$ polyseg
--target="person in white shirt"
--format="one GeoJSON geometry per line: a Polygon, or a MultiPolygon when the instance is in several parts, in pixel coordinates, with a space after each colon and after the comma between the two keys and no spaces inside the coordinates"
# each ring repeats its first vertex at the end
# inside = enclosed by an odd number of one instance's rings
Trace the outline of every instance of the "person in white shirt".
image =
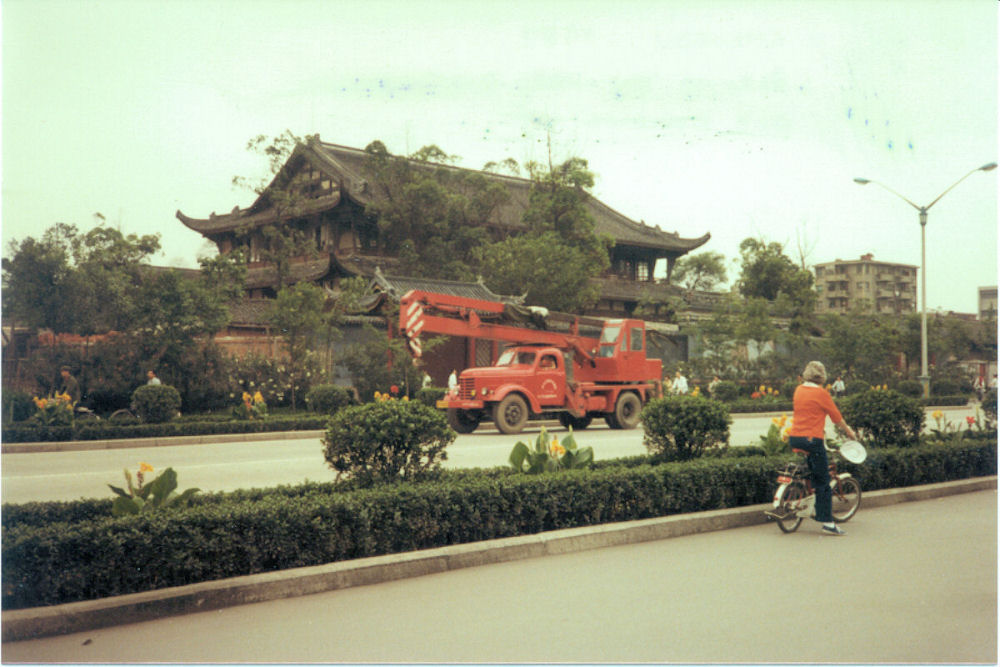
{"type": "Polygon", "coordinates": [[[671,387],[672,391],[675,395],[682,395],[688,393],[688,385],[686,377],[678,370],[675,375],[675,377],[671,387]]]}

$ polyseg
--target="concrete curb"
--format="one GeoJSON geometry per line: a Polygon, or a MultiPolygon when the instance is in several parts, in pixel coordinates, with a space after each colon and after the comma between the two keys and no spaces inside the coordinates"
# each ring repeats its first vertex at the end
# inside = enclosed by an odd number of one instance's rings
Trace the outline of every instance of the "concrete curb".
{"type": "MultiPolygon", "coordinates": [[[[606,547],[632,544],[718,530],[762,524],[768,522],[763,512],[770,504],[560,530],[537,534],[388,555],[232,578],[90,601],[2,612],[2,642],[17,641],[84,631],[178,615],[373,584],[470,567],[606,547]]],[[[942,483],[871,492],[863,495],[862,508],[867,509],[997,488],[997,475],[942,483]]]]}
{"type": "Polygon", "coordinates": [[[173,436],[146,438],[97,440],[89,441],[64,441],[21,443],[7,443],[0,445],[0,454],[12,454],[116,449],[216,444],[225,443],[309,439],[321,439],[325,432],[321,429],[307,431],[285,431],[184,436],[173,436]]]}

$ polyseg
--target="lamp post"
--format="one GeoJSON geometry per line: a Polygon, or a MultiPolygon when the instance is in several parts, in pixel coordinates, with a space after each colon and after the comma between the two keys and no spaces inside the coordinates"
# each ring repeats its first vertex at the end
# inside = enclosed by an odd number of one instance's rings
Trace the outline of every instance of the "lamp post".
{"type": "Polygon", "coordinates": [[[929,204],[925,206],[919,206],[891,188],[877,181],[861,178],[854,178],[855,182],[861,185],[874,183],[894,194],[915,208],[919,214],[919,221],[921,228],[921,373],[919,379],[922,385],[924,398],[928,398],[930,394],[928,364],[927,317],[926,256],[925,230],[927,221],[927,211],[946,194],[969,176],[978,171],[989,171],[997,168],[997,163],[993,162],[972,170],[950,186],[929,204]]]}

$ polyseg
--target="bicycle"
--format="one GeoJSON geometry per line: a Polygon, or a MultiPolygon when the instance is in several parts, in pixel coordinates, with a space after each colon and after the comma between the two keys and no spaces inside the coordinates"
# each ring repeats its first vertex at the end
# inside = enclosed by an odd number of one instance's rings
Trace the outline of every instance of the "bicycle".
{"type": "MultiPolygon", "coordinates": [[[[784,468],[778,471],[778,487],[775,492],[772,509],[765,512],[769,519],[775,520],[783,533],[791,533],[797,530],[804,518],[814,516],[815,494],[808,466],[803,462],[788,462],[784,468]]],[[[862,493],[860,483],[849,472],[838,472],[836,457],[831,455],[829,464],[830,484],[833,494],[833,518],[835,523],[842,523],[851,519],[860,507],[862,493]]],[[[825,445],[828,452],[840,456],[853,463],[862,463],[866,457],[865,449],[857,442],[848,441],[836,449],[825,445]]],[[[800,449],[792,449],[795,454],[806,456],[807,452],[800,449]]]]}

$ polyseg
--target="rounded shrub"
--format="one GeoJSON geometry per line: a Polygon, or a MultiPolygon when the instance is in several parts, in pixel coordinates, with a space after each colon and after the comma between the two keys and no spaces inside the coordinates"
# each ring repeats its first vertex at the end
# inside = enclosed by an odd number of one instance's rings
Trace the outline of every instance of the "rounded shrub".
{"type": "Polygon", "coordinates": [[[37,409],[30,395],[24,392],[12,391],[2,393],[3,422],[19,422],[24,421],[31,417],[37,409]]]}
{"type": "Polygon", "coordinates": [[[860,380],[849,380],[845,382],[845,396],[851,396],[868,391],[871,387],[870,383],[860,380]]]}
{"type": "Polygon", "coordinates": [[[426,472],[439,469],[441,462],[447,459],[446,446],[455,440],[456,434],[448,425],[444,413],[416,401],[387,400],[340,409],[331,419],[323,440],[325,460],[339,475],[345,475],[364,485],[416,477],[426,472]]]}
{"type": "Polygon", "coordinates": [[[959,383],[950,379],[936,379],[931,384],[931,394],[935,396],[955,396],[963,393],[959,383]]]}
{"type": "Polygon", "coordinates": [[[780,394],[783,398],[792,399],[794,396],[795,391],[798,386],[798,382],[794,380],[788,380],[783,383],[780,388],[780,394]]]}
{"type": "Polygon", "coordinates": [[[641,418],[644,430],[644,445],[653,457],[666,461],[692,459],[701,455],[705,450],[713,447],[724,446],[728,443],[730,418],[727,406],[719,401],[697,396],[668,396],[652,400],[642,409],[641,418]]]}
{"type": "Polygon", "coordinates": [[[435,407],[437,401],[443,399],[447,390],[443,387],[424,387],[417,391],[416,395],[416,399],[422,403],[431,407],[435,407]]]}
{"type": "Polygon", "coordinates": [[[718,383],[713,390],[711,398],[717,401],[728,402],[732,402],[738,399],[740,391],[739,385],[735,382],[727,380],[723,380],[718,383]]]}
{"type": "Polygon", "coordinates": [[[334,414],[342,408],[357,404],[351,388],[332,384],[321,384],[313,387],[309,390],[305,398],[306,404],[311,411],[323,414],[334,414]]]}
{"type": "Polygon", "coordinates": [[[917,380],[902,380],[897,384],[896,391],[897,391],[905,396],[913,398],[920,398],[923,394],[923,389],[921,383],[917,380]]]}
{"type": "Polygon", "coordinates": [[[843,401],[841,411],[846,421],[857,431],[862,441],[869,445],[881,447],[906,446],[917,444],[924,425],[925,415],[921,402],[917,399],[908,397],[894,390],[870,389],[864,392],[849,397],[843,401]]]}
{"type": "Polygon", "coordinates": [[[172,385],[142,385],[132,393],[132,403],[134,411],[144,422],[153,423],[160,423],[169,421],[177,415],[181,405],[181,398],[179,393],[172,385]]]}

